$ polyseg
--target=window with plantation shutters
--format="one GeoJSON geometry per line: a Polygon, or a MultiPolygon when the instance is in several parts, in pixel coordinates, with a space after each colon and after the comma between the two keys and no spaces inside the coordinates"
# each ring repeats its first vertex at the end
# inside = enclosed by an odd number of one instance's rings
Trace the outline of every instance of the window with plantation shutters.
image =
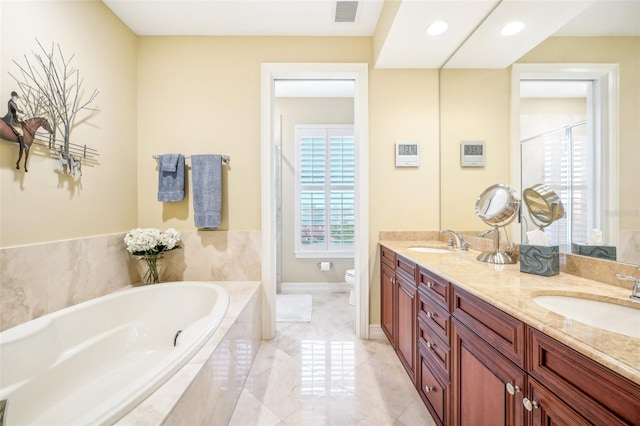
{"type": "Polygon", "coordinates": [[[352,126],[296,126],[296,177],[297,181],[296,200],[296,257],[308,257],[323,256],[344,257],[353,256],[355,220],[355,143],[352,126]]]}

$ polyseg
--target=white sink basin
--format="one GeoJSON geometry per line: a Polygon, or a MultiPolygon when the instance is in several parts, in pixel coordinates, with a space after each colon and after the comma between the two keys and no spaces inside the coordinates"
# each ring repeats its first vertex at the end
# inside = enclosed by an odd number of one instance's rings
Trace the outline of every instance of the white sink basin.
{"type": "Polygon", "coordinates": [[[430,247],[425,247],[417,246],[415,247],[409,247],[408,250],[417,252],[426,253],[447,254],[449,254],[453,252],[450,250],[440,248],[430,247]]]}
{"type": "Polygon", "coordinates": [[[547,296],[537,296],[533,298],[536,303],[544,308],[571,319],[591,326],[640,339],[640,305],[638,309],[616,304],[577,297],[556,295],[549,295],[547,296]]]}

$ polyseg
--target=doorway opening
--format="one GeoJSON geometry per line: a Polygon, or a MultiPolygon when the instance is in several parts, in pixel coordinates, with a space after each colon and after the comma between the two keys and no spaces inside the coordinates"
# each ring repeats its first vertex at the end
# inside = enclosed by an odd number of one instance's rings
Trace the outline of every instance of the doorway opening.
{"type": "MultiPolygon", "coordinates": [[[[351,230],[353,234],[353,246],[350,255],[338,255],[336,259],[351,257],[356,279],[354,287],[355,321],[355,333],[358,338],[368,338],[369,297],[368,264],[368,113],[367,78],[368,68],[366,64],[262,64],[262,134],[261,138],[262,166],[262,280],[265,291],[263,301],[263,338],[268,339],[275,335],[275,320],[276,296],[282,281],[283,239],[285,219],[282,207],[283,193],[283,172],[292,158],[284,153],[291,148],[283,145],[283,135],[281,105],[277,104],[279,86],[298,86],[298,91],[306,90],[299,87],[328,84],[338,91],[343,85],[351,86],[352,96],[352,134],[354,149],[354,184],[352,201],[342,188],[338,188],[343,211],[353,215],[351,230]]],[[[306,256],[303,249],[296,256],[309,267],[320,269],[320,260],[306,256]]],[[[316,225],[309,228],[316,232],[321,232],[325,225],[316,225]]],[[[333,225],[349,228],[348,220],[333,225]]],[[[315,243],[324,243],[323,238],[314,238],[315,243]]],[[[346,237],[335,241],[344,242],[346,237]]],[[[322,256],[323,262],[330,258],[322,256]]],[[[346,150],[341,148],[342,155],[346,150]]],[[[296,228],[291,230],[295,235],[296,228]]]]}

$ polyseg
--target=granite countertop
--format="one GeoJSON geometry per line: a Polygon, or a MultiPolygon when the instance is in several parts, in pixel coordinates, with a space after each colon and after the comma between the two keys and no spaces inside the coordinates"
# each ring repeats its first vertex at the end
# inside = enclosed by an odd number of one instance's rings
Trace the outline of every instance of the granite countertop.
{"type": "Polygon", "coordinates": [[[541,295],[575,295],[591,299],[609,301],[640,309],[640,303],[629,299],[630,290],[564,273],[550,277],[521,273],[519,264],[509,265],[496,265],[476,261],[479,252],[474,250],[464,251],[453,249],[451,254],[422,253],[408,250],[409,247],[418,246],[439,247],[446,248],[446,244],[440,241],[380,241],[379,244],[386,247],[426,268],[452,283],[484,300],[534,328],[543,332],[568,346],[636,383],[640,384],[640,339],[604,330],[575,321],[545,309],[534,302],[532,298],[541,295]]]}

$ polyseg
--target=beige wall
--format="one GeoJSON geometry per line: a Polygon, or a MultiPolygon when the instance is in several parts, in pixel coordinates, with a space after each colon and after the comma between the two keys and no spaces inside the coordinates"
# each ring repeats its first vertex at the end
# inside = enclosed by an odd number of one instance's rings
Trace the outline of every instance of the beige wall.
{"type": "Polygon", "coordinates": [[[439,230],[439,183],[439,139],[438,72],[434,70],[371,70],[369,78],[370,180],[370,269],[370,324],[380,323],[380,266],[377,245],[379,231],[399,230],[414,231],[439,230]],[[395,168],[394,144],[396,140],[414,140],[420,142],[420,168],[395,168]]]}
{"type": "Polygon", "coordinates": [[[354,105],[353,98],[277,98],[275,108],[275,117],[281,117],[282,127],[281,133],[282,161],[281,179],[282,197],[282,231],[281,235],[282,243],[281,265],[282,271],[281,277],[282,282],[344,282],[345,271],[354,267],[353,258],[347,259],[337,259],[329,257],[310,259],[295,258],[295,191],[296,153],[295,126],[303,124],[326,124],[330,125],[343,124],[353,125],[354,119],[354,105]],[[334,265],[329,272],[321,272],[316,264],[320,261],[330,261],[334,265]]]}
{"type": "Polygon", "coordinates": [[[442,210],[441,227],[457,230],[479,230],[490,229],[475,215],[475,201],[482,191],[493,184],[510,182],[510,144],[509,133],[510,99],[509,91],[510,77],[510,69],[502,70],[441,70],[441,147],[440,170],[442,182],[440,192],[442,210]],[[483,140],[486,144],[486,167],[460,167],[460,143],[464,140],[483,140]]]}
{"type": "Polygon", "coordinates": [[[171,226],[181,229],[193,229],[193,219],[191,197],[180,203],[160,203],[156,201],[157,179],[157,167],[151,155],[169,152],[181,152],[185,154],[214,153],[231,155],[231,164],[223,172],[223,213],[221,229],[255,230],[261,228],[260,183],[260,84],[261,62],[371,62],[371,38],[236,37],[141,37],[139,41],[138,124],[138,152],[139,224],[146,226],[164,227],[171,226]]]}
{"type": "Polygon", "coordinates": [[[97,163],[83,164],[83,177],[56,173],[58,162],[45,147],[33,145],[29,160],[29,173],[14,168],[18,153],[18,144],[0,141],[0,247],[4,247],[119,232],[137,225],[136,148],[136,37],[102,2],[97,1],[37,2],[1,2],[0,114],[6,114],[6,104],[12,90],[18,90],[16,82],[8,73],[19,74],[13,60],[25,64],[24,55],[33,60],[32,52],[38,51],[36,37],[48,50],[52,43],[58,43],[66,56],[75,55],[72,62],[84,79],[85,97],[95,88],[101,92],[93,105],[100,110],[88,120],[75,126],[71,133],[71,142],[98,149],[97,163]]]}

